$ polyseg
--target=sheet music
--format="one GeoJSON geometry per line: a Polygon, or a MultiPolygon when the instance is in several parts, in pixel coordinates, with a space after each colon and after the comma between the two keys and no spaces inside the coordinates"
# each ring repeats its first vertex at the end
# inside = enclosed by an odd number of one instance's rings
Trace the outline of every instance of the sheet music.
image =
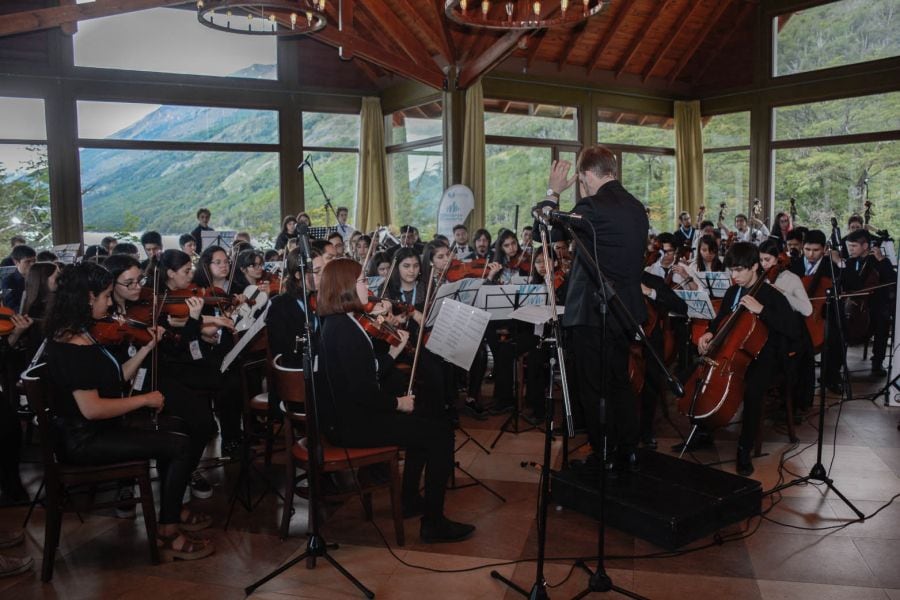
{"type": "Polygon", "coordinates": [[[74,264],[75,260],[81,253],[82,243],[74,243],[72,244],[66,244],[53,246],[51,250],[57,257],[58,261],[64,264],[74,264]]]}
{"type": "Polygon", "coordinates": [[[377,295],[380,294],[385,278],[382,276],[368,276],[367,279],[367,287],[369,291],[377,295]]]}
{"type": "Polygon", "coordinates": [[[326,239],[332,233],[337,232],[337,226],[331,226],[329,227],[309,227],[308,231],[310,238],[315,239],[326,239]]]}
{"type": "Polygon", "coordinates": [[[483,286],[479,291],[474,305],[487,311],[491,314],[491,320],[502,320],[509,319],[514,310],[523,306],[534,305],[546,305],[548,301],[547,287],[543,284],[535,284],[511,285],[501,285],[483,286]]]}
{"type": "Polygon", "coordinates": [[[269,302],[261,313],[256,319],[251,327],[245,332],[241,338],[228,353],[224,358],[219,372],[223,373],[227,370],[241,352],[262,330],[266,325],[266,318],[271,302],[269,302]]]}
{"type": "Polygon", "coordinates": [[[443,298],[442,303],[442,308],[426,344],[426,348],[451,363],[464,369],[469,370],[479,347],[490,319],[490,314],[485,311],[449,298],[443,298]]]}
{"type": "Polygon", "coordinates": [[[218,231],[214,230],[208,231],[205,230],[201,232],[201,243],[199,251],[204,250],[210,246],[218,246],[230,253],[237,231],[218,231]]]}
{"type": "Polygon", "coordinates": [[[474,305],[477,295],[478,290],[484,285],[484,279],[469,278],[465,278],[455,282],[443,283],[435,294],[435,300],[431,311],[426,322],[426,327],[433,327],[440,312],[443,300],[449,298],[457,300],[462,303],[470,306],[474,305]]]}
{"type": "Polygon", "coordinates": [[[712,291],[712,298],[722,298],[731,284],[731,276],[729,271],[718,272],[714,271],[704,271],[702,272],[694,272],[693,275],[702,289],[708,291],[712,291]]]}
{"type": "Polygon", "coordinates": [[[898,266],[898,258],[897,251],[894,244],[893,240],[887,239],[882,242],[882,249],[884,254],[890,261],[893,266],[896,267],[898,266]]]}
{"type": "Polygon", "coordinates": [[[674,290],[679,297],[686,302],[688,308],[687,317],[695,319],[701,319],[712,320],[716,314],[709,295],[706,290],[674,290]]]}

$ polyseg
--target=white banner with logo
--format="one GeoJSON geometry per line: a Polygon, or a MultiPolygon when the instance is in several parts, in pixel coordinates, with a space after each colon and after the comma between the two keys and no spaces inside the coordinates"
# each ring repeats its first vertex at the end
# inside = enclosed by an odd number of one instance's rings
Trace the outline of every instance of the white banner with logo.
{"type": "Polygon", "coordinates": [[[437,232],[448,237],[452,240],[452,230],[455,225],[464,223],[466,219],[474,208],[474,196],[472,191],[466,186],[458,184],[449,187],[444,193],[440,201],[438,209],[437,232]]]}

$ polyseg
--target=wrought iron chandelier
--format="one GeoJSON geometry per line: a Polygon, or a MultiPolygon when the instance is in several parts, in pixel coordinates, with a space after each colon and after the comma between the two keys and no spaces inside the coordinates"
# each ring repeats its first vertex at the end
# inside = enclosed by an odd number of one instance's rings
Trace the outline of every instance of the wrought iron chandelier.
{"type": "Polygon", "coordinates": [[[445,0],[445,13],[448,18],[457,23],[470,27],[500,30],[513,30],[542,29],[572,25],[585,20],[597,14],[608,6],[612,0],[449,0],[445,0]]]}
{"type": "Polygon", "coordinates": [[[200,23],[215,30],[249,35],[296,36],[314,33],[324,28],[327,22],[325,14],[326,0],[197,0],[197,18],[200,23]]]}

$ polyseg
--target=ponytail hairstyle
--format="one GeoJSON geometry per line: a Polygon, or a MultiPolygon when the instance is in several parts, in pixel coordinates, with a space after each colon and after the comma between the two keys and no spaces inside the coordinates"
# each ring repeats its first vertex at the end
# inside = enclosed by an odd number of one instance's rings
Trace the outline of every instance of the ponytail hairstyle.
{"type": "Polygon", "coordinates": [[[102,266],[92,262],[82,262],[74,265],[68,265],[63,268],[58,279],[58,288],[47,309],[47,315],[44,325],[45,335],[51,339],[67,335],[77,334],[91,326],[93,322],[90,294],[98,295],[108,289],[113,283],[112,275],[102,266]]]}

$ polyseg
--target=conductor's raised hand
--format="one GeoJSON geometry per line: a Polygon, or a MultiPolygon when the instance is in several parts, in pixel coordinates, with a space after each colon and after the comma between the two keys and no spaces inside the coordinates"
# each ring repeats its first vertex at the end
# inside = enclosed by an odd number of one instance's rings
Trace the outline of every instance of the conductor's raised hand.
{"type": "Polygon", "coordinates": [[[552,164],[548,181],[548,188],[557,194],[560,194],[574,184],[577,179],[577,173],[570,177],[569,172],[572,166],[571,161],[561,160],[555,160],[552,164]]]}

